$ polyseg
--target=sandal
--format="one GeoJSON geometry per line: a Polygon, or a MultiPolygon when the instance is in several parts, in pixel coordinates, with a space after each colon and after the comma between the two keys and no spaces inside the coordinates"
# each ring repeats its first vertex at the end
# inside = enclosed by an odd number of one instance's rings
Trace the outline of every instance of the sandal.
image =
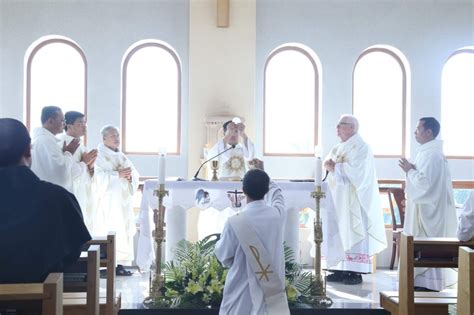
{"type": "Polygon", "coordinates": [[[118,266],[117,264],[116,271],[116,275],[119,276],[130,276],[134,273],[130,271],[129,271],[124,268],[124,266],[119,264],[118,266]]]}

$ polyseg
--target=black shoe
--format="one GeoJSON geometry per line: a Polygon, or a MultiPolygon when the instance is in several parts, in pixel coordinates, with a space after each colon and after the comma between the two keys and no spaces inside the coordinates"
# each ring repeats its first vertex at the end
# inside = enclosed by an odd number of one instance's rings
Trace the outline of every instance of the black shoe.
{"type": "Polygon", "coordinates": [[[345,272],[344,275],[343,280],[343,284],[348,285],[354,285],[362,283],[362,277],[360,273],[352,272],[345,272]]]}
{"type": "Polygon", "coordinates": [[[434,290],[424,287],[415,286],[414,289],[414,291],[421,292],[440,292],[435,290],[434,290]]]}
{"type": "Polygon", "coordinates": [[[344,272],[342,271],[334,271],[334,272],[326,277],[326,281],[329,282],[343,282],[344,278],[344,272]]]}
{"type": "Polygon", "coordinates": [[[124,266],[119,264],[118,266],[117,264],[116,271],[116,276],[131,276],[133,274],[132,272],[125,269],[124,266]]]}

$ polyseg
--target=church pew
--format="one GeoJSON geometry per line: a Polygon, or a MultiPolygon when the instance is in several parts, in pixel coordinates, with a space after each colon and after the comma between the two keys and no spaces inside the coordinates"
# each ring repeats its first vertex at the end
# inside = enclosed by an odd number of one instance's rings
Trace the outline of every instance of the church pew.
{"type": "MultiPolygon", "coordinates": [[[[455,291],[433,292],[414,292],[414,267],[421,267],[452,268],[458,268],[459,247],[463,246],[474,247],[474,241],[466,242],[461,242],[454,238],[420,238],[414,239],[413,236],[409,236],[402,234],[401,241],[400,256],[399,279],[399,291],[388,291],[380,292],[380,302],[381,306],[392,314],[404,315],[427,314],[433,315],[442,314],[448,314],[448,305],[457,303],[457,295],[455,291]]],[[[460,278],[469,276],[458,273],[460,278]]]]}
{"type": "MultiPolygon", "coordinates": [[[[99,292],[99,314],[104,315],[116,315],[121,306],[121,295],[116,296],[115,283],[115,279],[116,255],[115,250],[116,239],[115,232],[109,232],[106,237],[95,237],[87,243],[90,245],[96,245],[100,246],[100,267],[106,269],[106,290],[105,294],[99,292]]],[[[70,292],[65,294],[65,298],[64,303],[66,308],[72,308],[68,305],[85,305],[86,300],[86,296],[85,292],[70,292]]]]}
{"type": "Polygon", "coordinates": [[[93,245],[88,248],[87,252],[83,252],[77,263],[69,268],[65,272],[65,279],[71,279],[71,281],[64,281],[64,292],[84,292],[84,300],[72,300],[68,298],[68,293],[64,293],[63,297],[64,313],[66,315],[81,315],[85,314],[90,315],[99,315],[99,279],[100,249],[99,245],[93,245]],[[82,271],[87,271],[85,276],[82,271]]]}
{"type": "Polygon", "coordinates": [[[63,315],[63,302],[62,298],[63,290],[63,274],[59,273],[50,273],[43,283],[31,283],[9,284],[0,284],[0,315],[3,310],[14,309],[22,313],[31,314],[63,315]]]}
{"type": "Polygon", "coordinates": [[[474,314],[474,251],[472,248],[464,247],[460,247],[459,252],[459,266],[458,270],[459,274],[458,281],[458,293],[457,314],[463,315],[466,314],[474,314]]]}

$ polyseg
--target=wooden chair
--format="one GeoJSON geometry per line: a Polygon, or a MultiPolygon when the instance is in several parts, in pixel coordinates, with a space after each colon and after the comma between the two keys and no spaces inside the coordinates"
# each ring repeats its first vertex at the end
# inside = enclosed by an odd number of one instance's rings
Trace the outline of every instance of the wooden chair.
{"type": "Polygon", "coordinates": [[[390,264],[390,270],[393,270],[396,257],[399,257],[400,243],[400,236],[403,231],[405,214],[405,200],[404,189],[400,188],[391,188],[387,189],[387,193],[389,201],[390,208],[392,221],[392,252],[390,264]],[[399,223],[397,221],[396,211],[398,211],[399,223]],[[396,202],[396,209],[394,205],[394,201],[396,202]]]}
{"type": "MultiPolygon", "coordinates": [[[[464,246],[474,248],[474,241],[462,242],[454,238],[418,238],[414,240],[413,236],[407,236],[402,232],[400,246],[399,291],[388,291],[380,292],[380,302],[381,306],[393,315],[413,315],[418,314],[443,315],[448,314],[448,305],[457,303],[457,295],[455,291],[431,292],[414,292],[414,267],[421,267],[448,268],[458,268],[459,247],[464,246]]],[[[459,273],[458,276],[462,284],[466,275],[459,273]]]]}
{"type": "MultiPolygon", "coordinates": [[[[121,306],[121,295],[116,296],[115,283],[116,273],[115,275],[116,259],[116,252],[115,254],[116,241],[115,232],[109,232],[106,237],[95,237],[87,244],[100,246],[100,267],[106,268],[106,290],[105,295],[99,292],[99,314],[113,315],[117,314],[121,306]]],[[[85,292],[71,292],[69,293],[65,293],[65,301],[66,309],[72,309],[73,307],[77,309],[81,304],[83,309],[86,302],[86,296],[85,292]]]]}
{"type": "Polygon", "coordinates": [[[77,263],[66,271],[65,272],[65,278],[72,273],[76,279],[64,282],[64,292],[74,292],[75,294],[65,293],[63,297],[64,314],[71,315],[81,315],[85,314],[90,315],[99,315],[99,267],[100,247],[97,245],[93,245],[88,248],[87,252],[83,252],[77,263]],[[71,298],[70,297],[75,295],[77,292],[82,293],[82,298],[79,299],[71,298]],[[87,273],[83,276],[84,269],[87,273]]]}
{"type": "Polygon", "coordinates": [[[0,284],[0,311],[3,309],[15,309],[30,314],[39,313],[50,315],[63,315],[63,301],[62,297],[63,291],[63,275],[60,273],[50,273],[43,283],[31,283],[9,284],[0,284]]]}

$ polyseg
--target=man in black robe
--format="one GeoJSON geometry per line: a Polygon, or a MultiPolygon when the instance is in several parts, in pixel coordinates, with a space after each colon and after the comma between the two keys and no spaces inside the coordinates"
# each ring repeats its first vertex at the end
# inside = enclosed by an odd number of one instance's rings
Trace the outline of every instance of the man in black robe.
{"type": "Polygon", "coordinates": [[[11,283],[42,282],[50,272],[61,272],[70,265],[76,262],[80,255],[81,248],[91,237],[84,223],[80,207],[74,196],[62,187],[40,180],[30,169],[31,164],[30,137],[26,128],[22,123],[14,119],[2,118],[0,122],[0,283],[11,283]]]}

